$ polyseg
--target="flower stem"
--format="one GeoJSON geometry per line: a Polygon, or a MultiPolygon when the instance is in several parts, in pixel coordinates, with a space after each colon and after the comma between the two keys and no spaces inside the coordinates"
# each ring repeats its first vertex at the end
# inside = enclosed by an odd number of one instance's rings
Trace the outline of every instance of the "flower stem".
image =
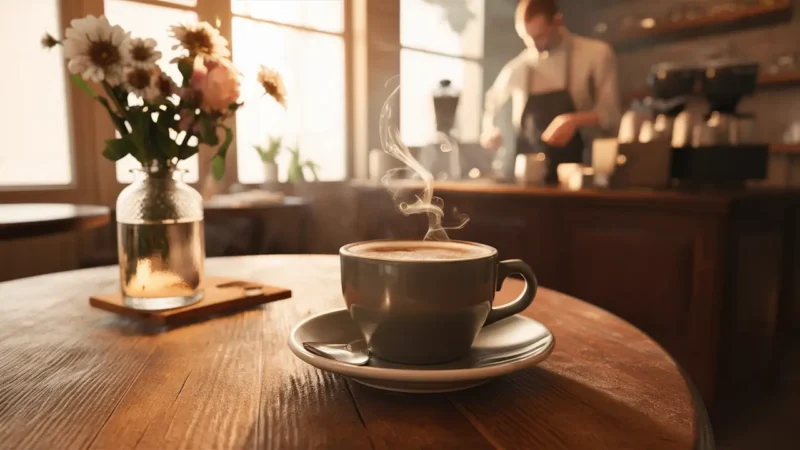
{"type": "Polygon", "coordinates": [[[106,93],[112,100],[117,109],[117,114],[124,118],[126,117],[125,112],[126,111],[124,107],[121,103],[118,97],[116,96],[111,87],[106,81],[102,81],[102,85],[106,93]]]}

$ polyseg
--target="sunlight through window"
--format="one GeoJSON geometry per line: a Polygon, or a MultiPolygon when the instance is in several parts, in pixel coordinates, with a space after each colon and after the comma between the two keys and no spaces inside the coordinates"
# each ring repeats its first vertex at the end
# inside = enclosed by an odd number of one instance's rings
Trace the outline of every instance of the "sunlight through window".
{"type": "Polygon", "coordinates": [[[5,62],[14,62],[9,69],[4,71],[0,92],[5,104],[14,106],[3,117],[4,141],[0,149],[0,186],[68,185],[73,179],[69,125],[66,95],[66,78],[62,52],[60,47],[47,50],[41,49],[40,40],[46,30],[57,36],[60,26],[57,0],[31,2],[0,2],[0,27],[4,32],[0,45],[5,62]],[[37,96],[31,98],[33,91],[37,96]]]}
{"type": "MultiPolygon", "coordinates": [[[[252,145],[265,145],[270,137],[282,136],[285,146],[297,146],[303,159],[311,160],[320,165],[319,176],[322,181],[342,180],[346,174],[345,142],[346,132],[344,61],[344,41],[342,36],[327,31],[341,31],[343,25],[342,2],[334,0],[300,2],[279,0],[272,2],[233,2],[232,7],[235,13],[249,12],[254,18],[234,16],[233,21],[232,44],[234,65],[242,72],[242,95],[247,105],[237,113],[236,130],[239,181],[245,183],[259,183],[264,181],[263,165],[252,145]],[[287,95],[287,110],[280,107],[271,97],[263,95],[263,88],[256,82],[256,74],[261,64],[280,71],[286,85],[287,95]],[[326,33],[287,27],[283,23],[308,27],[318,27],[326,33]]],[[[278,159],[281,180],[285,180],[289,155],[285,151],[278,159]]]]}
{"type": "Polygon", "coordinates": [[[479,138],[483,93],[483,70],[481,64],[483,53],[484,0],[402,0],[401,5],[401,68],[400,119],[401,137],[408,146],[422,146],[431,142],[435,129],[435,118],[432,96],[441,79],[451,80],[453,88],[461,92],[455,125],[458,139],[464,142],[476,142],[479,138]]]}

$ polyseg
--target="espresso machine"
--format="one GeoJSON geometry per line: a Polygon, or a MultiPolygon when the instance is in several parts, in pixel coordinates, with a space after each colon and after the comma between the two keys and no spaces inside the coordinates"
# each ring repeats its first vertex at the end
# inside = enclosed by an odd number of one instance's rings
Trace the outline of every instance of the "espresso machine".
{"type": "Polygon", "coordinates": [[[686,184],[743,184],[746,180],[766,179],[769,145],[755,141],[755,116],[739,111],[739,104],[743,98],[755,93],[758,77],[758,63],[744,60],[721,59],[708,62],[698,76],[698,96],[707,104],[701,120],[692,124],[692,136],[689,145],[678,146],[674,145],[671,169],[672,177],[686,184]]]}
{"type": "Polygon", "coordinates": [[[699,121],[693,107],[694,95],[698,89],[698,76],[701,69],[692,65],[681,65],[668,63],[654,65],[648,77],[648,83],[652,93],[650,105],[652,112],[652,140],[665,140],[671,142],[672,147],[683,146],[690,136],[692,126],[699,121]]]}
{"type": "Polygon", "coordinates": [[[664,63],[653,66],[648,77],[651,96],[643,101],[637,110],[632,110],[624,115],[620,128],[616,160],[610,185],[630,186],[635,179],[639,186],[654,187],[673,185],[739,185],[748,180],[765,178],[769,145],[754,142],[755,120],[753,115],[739,112],[739,104],[743,98],[754,93],[758,77],[758,65],[754,62],[734,60],[713,60],[701,65],[681,65],[664,63]]]}

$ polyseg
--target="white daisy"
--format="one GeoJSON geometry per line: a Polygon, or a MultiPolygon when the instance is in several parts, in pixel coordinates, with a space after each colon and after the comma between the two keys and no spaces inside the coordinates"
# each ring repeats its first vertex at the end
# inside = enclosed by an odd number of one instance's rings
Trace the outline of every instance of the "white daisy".
{"type": "Polygon", "coordinates": [[[105,16],[97,17],[90,15],[84,18],[72,20],[71,25],[66,31],[63,43],[65,57],[68,61],[68,68],[71,73],[81,75],[84,80],[96,82],[105,81],[113,86],[120,84],[124,76],[124,68],[129,56],[128,46],[130,45],[129,35],[119,26],[111,26],[105,16]]]}
{"type": "Polygon", "coordinates": [[[286,90],[281,75],[276,71],[262,65],[257,76],[258,81],[263,87],[268,95],[272,96],[277,102],[285,108],[286,106],[286,90]]]}
{"type": "Polygon", "coordinates": [[[190,57],[200,56],[206,59],[213,60],[230,57],[230,52],[227,47],[228,43],[218,30],[206,22],[200,22],[174,26],[171,26],[172,36],[180,42],[172,48],[177,49],[182,48],[188,51],[190,57]]]}
{"type": "Polygon", "coordinates": [[[136,67],[132,67],[125,70],[124,87],[127,91],[136,95],[148,102],[152,102],[159,98],[159,89],[153,84],[154,74],[151,70],[136,67]]]}
{"type": "Polygon", "coordinates": [[[145,39],[141,38],[134,38],[130,40],[129,51],[129,61],[132,66],[148,69],[154,68],[156,62],[161,58],[162,54],[161,52],[156,50],[156,40],[149,38],[145,39]]]}

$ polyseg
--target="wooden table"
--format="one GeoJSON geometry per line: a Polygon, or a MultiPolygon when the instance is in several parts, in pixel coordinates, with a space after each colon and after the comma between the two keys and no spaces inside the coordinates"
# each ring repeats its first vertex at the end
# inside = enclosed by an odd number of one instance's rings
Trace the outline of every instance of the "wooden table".
{"type": "MultiPolygon", "coordinates": [[[[159,329],[88,307],[89,294],[116,290],[118,273],[115,267],[82,270],[0,283],[0,441],[4,448],[47,449],[140,449],[370,448],[679,449],[699,448],[712,443],[701,404],[696,404],[677,366],[658,345],[628,323],[580,300],[543,288],[528,313],[551,328],[557,340],[555,352],[541,365],[464,392],[424,395],[390,393],[369,388],[308,366],[291,354],[286,341],[293,324],[312,314],[341,307],[338,256],[257,256],[207,260],[208,274],[242,277],[292,288],[295,297],[257,309],[169,330],[159,329]]],[[[500,296],[505,302],[521,288],[521,283],[510,279],[500,296]]]]}
{"type": "Polygon", "coordinates": [[[108,223],[110,219],[110,208],[99,206],[62,204],[43,204],[0,204],[0,240],[35,237],[72,231],[78,231],[100,227],[108,223]]]}

